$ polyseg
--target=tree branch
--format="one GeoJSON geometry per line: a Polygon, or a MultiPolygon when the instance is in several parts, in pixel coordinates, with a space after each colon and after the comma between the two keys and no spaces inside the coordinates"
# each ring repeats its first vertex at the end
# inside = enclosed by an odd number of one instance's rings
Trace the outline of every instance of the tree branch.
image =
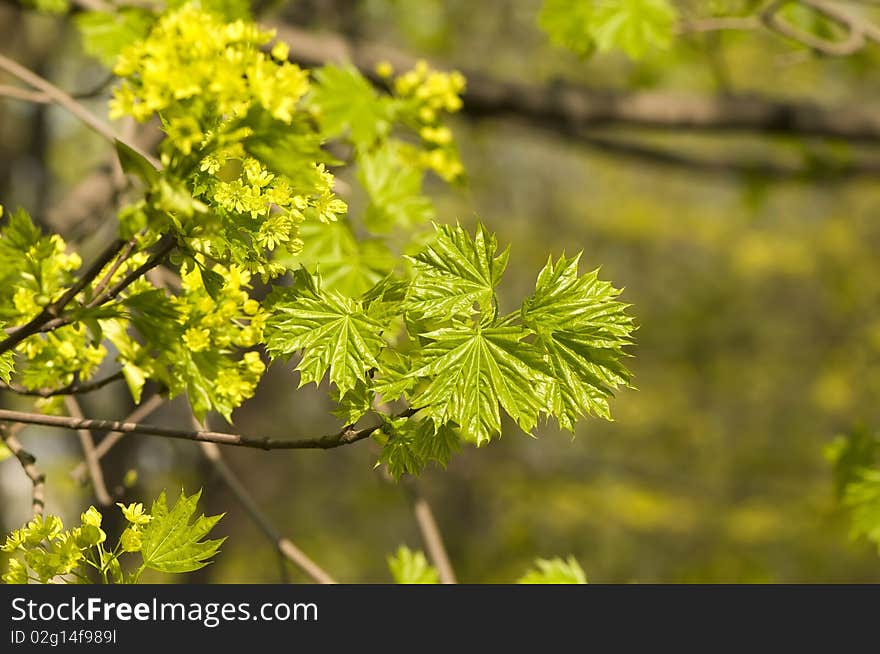
{"type": "MultiPolygon", "coordinates": [[[[501,81],[475,71],[463,70],[468,82],[462,112],[470,118],[514,117],[540,129],[549,129],[591,146],[584,138],[585,128],[608,125],[638,127],[669,131],[748,132],[831,138],[859,143],[880,142],[880,115],[853,107],[823,107],[807,101],[782,101],[747,95],[729,95],[713,97],[689,96],[664,92],[642,92],[632,93],[588,88],[561,83],[543,86],[501,81]]],[[[400,71],[415,66],[415,59],[397,50],[368,42],[353,43],[336,34],[317,34],[289,25],[277,25],[278,37],[290,45],[290,60],[311,67],[329,63],[350,62],[377,86],[385,87],[387,82],[374,71],[378,62],[387,61],[400,71]]]]}
{"type": "MultiPolygon", "coordinates": [[[[270,519],[262,510],[244,485],[224,460],[219,447],[213,443],[201,442],[200,447],[203,453],[246,512],[264,535],[273,545],[282,557],[292,562],[316,582],[320,584],[335,584],[334,579],[289,540],[281,535],[270,519]]],[[[200,430],[205,429],[194,416],[193,421],[195,427],[200,430]]]]}
{"type": "Polygon", "coordinates": [[[24,449],[21,443],[16,436],[17,428],[0,424],[0,439],[20,463],[25,474],[31,481],[33,486],[32,499],[32,507],[34,515],[43,515],[45,506],[45,475],[37,469],[35,457],[24,449]]]}
{"type": "Polygon", "coordinates": [[[457,580],[431,507],[427,500],[418,489],[414,483],[409,483],[404,486],[410,499],[418,526],[424,543],[430,557],[438,572],[439,579],[442,584],[456,584],[457,580]]]}
{"type": "MultiPolygon", "coordinates": [[[[94,131],[110,141],[122,140],[111,128],[95,116],[71,96],[54,85],[50,82],[4,55],[0,54],[0,69],[6,72],[41,92],[50,101],[66,109],[94,131]]],[[[143,151],[134,144],[126,144],[149,161],[154,167],[162,169],[161,163],[154,157],[148,153],[143,151]]]]}
{"type": "Polygon", "coordinates": [[[80,383],[74,382],[66,386],[53,389],[29,389],[18,384],[6,384],[0,383],[0,391],[9,391],[20,395],[47,398],[62,395],[79,395],[93,392],[113,383],[124,379],[124,375],[122,371],[117,371],[116,373],[100,379],[89,382],[84,382],[80,383]]]}
{"type": "MultiPolygon", "coordinates": [[[[292,441],[204,430],[185,430],[146,424],[95,419],[79,419],[71,417],[46,415],[0,409],[0,421],[39,425],[76,430],[80,429],[103,430],[132,434],[152,435],[175,439],[268,450],[319,449],[331,449],[355,443],[368,437],[382,426],[376,425],[359,429],[350,427],[336,433],[313,438],[292,441]]],[[[417,410],[410,408],[396,417],[408,417],[414,415],[417,410]]]]}
{"type": "MultiPolygon", "coordinates": [[[[95,445],[91,432],[87,429],[77,429],[78,434],[95,496],[98,503],[105,507],[112,504],[113,500],[107,489],[101,466],[95,454],[95,445]]],[[[66,407],[72,418],[83,420],[83,415],[78,402],[73,396],[66,396],[64,399],[66,407]]]]}
{"type": "MultiPolygon", "coordinates": [[[[155,411],[164,404],[166,400],[157,393],[141,403],[124,421],[135,423],[145,418],[155,411]]],[[[97,460],[102,458],[123,438],[125,434],[121,432],[112,432],[108,434],[96,445],[94,453],[97,460]]],[[[88,469],[86,461],[81,461],[70,473],[72,478],[79,483],[84,483],[88,474],[88,469]]]]}

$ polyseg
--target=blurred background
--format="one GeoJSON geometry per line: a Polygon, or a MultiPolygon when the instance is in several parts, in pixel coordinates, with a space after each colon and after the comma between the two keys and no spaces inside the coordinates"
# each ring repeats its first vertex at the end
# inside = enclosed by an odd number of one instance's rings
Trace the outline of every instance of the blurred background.
{"type": "MultiPolygon", "coordinates": [[[[615,422],[582,421],[575,438],[545,425],[533,440],[508,423],[503,438],[482,449],[466,448],[445,471],[430,468],[418,482],[433,506],[459,580],[473,583],[514,581],[538,557],[574,555],[592,582],[880,582],[880,563],[875,546],[848,538],[849,518],[837,503],[823,449],[836,434],[880,423],[880,183],[872,172],[829,174],[826,169],[871,160],[873,144],[750,131],[706,133],[616,125],[598,126],[583,140],[515,115],[470,115],[466,108],[453,124],[469,179],[463,188],[430,185],[441,222],[484,223],[513,248],[502,294],[512,304],[527,294],[548,254],[583,252],[582,269],[601,267],[601,276],[621,286],[640,327],[630,362],[638,389],[621,392],[611,406],[615,422]],[[601,136],[632,138],[683,158],[684,162],[600,147],[601,136]]],[[[479,76],[550,90],[566,85],[628,93],[651,91],[702,97],[741,94],[880,115],[880,45],[842,59],[820,57],[775,36],[758,33],[701,34],[635,62],[614,53],[585,59],[552,46],[537,26],[538,0],[297,0],[263,7],[262,21],[389,47],[479,76]]],[[[385,557],[401,544],[423,548],[405,491],[372,469],[378,448],[368,442],[336,450],[267,453],[227,449],[225,458],[283,532],[336,578],[348,582],[390,582],[385,557]]],[[[111,160],[109,146],[60,109],[0,98],[0,200],[9,210],[22,205],[43,225],[79,245],[87,260],[112,233],[112,211],[83,210],[72,189],[111,160]]],[[[134,468],[139,482],[124,492],[131,499],[151,498],[160,488],[204,489],[203,509],[227,514],[216,530],[230,537],[214,564],[179,581],[269,582],[278,580],[278,560],[270,546],[191,443],[146,437],[126,439],[108,458],[104,471],[112,487],[134,468]]],[[[98,115],[106,116],[106,70],[83,54],[76,31],[67,20],[26,13],[12,4],[0,4],[0,50],[68,90],[98,92],[81,100],[98,115]]],[[[253,399],[233,416],[240,432],[296,438],[338,430],[325,389],[296,389],[298,379],[288,366],[275,365],[253,399]]],[[[48,475],[48,511],[74,518],[94,498],[68,475],[81,456],[76,434],[31,427],[20,437],[48,475]]],[[[13,458],[0,463],[0,524],[5,532],[28,518],[30,485],[13,458]]],[[[119,386],[81,399],[86,416],[121,419],[133,409],[126,389],[119,386]]],[[[145,422],[189,424],[180,398],[145,422]]],[[[28,406],[3,392],[0,407],[28,406]]]]}

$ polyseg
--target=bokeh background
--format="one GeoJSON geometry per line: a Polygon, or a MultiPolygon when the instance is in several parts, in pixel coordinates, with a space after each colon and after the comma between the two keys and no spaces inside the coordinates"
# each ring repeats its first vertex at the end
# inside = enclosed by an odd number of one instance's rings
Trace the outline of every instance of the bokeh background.
{"type": "MultiPolygon", "coordinates": [[[[880,423],[880,185],[875,177],[834,178],[817,174],[784,180],[617,157],[509,117],[477,121],[463,115],[452,123],[469,177],[465,188],[430,185],[441,221],[483,222],[513,249],[502,295],[513,304],[528,292],[548,253],[583,251],[583,264],[622,287],[640,326],[630,362],[638,389],[621,392],[612,405],[615,422],[583,421],[574,439],[548,425],[530,439],[509,422],[502,439],[482,449],[466,448],[445,471],[431,469],[418,481],[436,514],[459,579],[469,582],[509,582],[520,576],[536,557],[574,555],[594,582],[880,582],[880,563],[875,546],[848,538],[848,516],[837,503],[823,449],[837,433],[880,423]]],[[[265,7],[264,19],[389,45],[444,67],[461,67],[500,79],[551,85],[560,80],[602,89],[660,89],[701,94],[744,93],[880,111],[880,45],[843,60],[822,58],[761,34],[725,35],[723,43],[687,40],[636,63],[614,53],[585,59],[551,46],[536,26],[536,0],[297,0],[265,7]]],[[[385,557],[401,544],[423,547],[405,492],[373,469],[377,451],[371,442],[337,450],[263,453],[227,449],[227,460],[281,530],[338,579],[353,582],[389,582],[385,557]]],[[[48,229],[57,230],[88,254],[105,242],[113,215],[78,215],[68,195],[82,178],[108,162],[109,146],[59,109],[0,99],[0,200],[8,208],[23,206],[48,229]]],[[[139,480],[124,496],[149,498],[162,488],[204,488],[204,509],[227,514],[217,529],[229,538],[215,564],[177,581],[267,582],[279,579],[276,554],[192,445],[155,438],[127,439],[107,460],[106,475],[113,486],[132,468],[139,480]]],[[[0,50],[68,89],[92,89],[107,76],[99,64],[83,55],[76,32],[67,20],[26,14],[11,4],[0,4],[0,50]]],[[[290,368],[277,364],[261,383],[257,396],[234,415],[241,432],[297,438],[338,430],[325,389],[302,388],[290,368]]],[[[852,146],[757,133],[708,136],[660,132],[639,135],[663,146],[709,158],[741,155],[764,162],[803,162],[818,154],[845,158],[852,146]]],[[[72,519],[93,500],[89,490],[73,484],[68,471],[80,459],[76,434],[32,428],[20,437],[48,474],[48,510],[72,519]]],[[[30,487],[14,459],[0,462],[0,526],[7,531],[28,518],[30,487]]],[[[125,388],[109,388],[82,400],[87,416],[122,419],[132,408],[125,388]]],[[[188,425],[181,399],[148,420],[188,425]]],[[[82,102],[106,116],[106,90],[82,102]]],[[[1,393],[0,406],[26,406],[1,393]]]]}

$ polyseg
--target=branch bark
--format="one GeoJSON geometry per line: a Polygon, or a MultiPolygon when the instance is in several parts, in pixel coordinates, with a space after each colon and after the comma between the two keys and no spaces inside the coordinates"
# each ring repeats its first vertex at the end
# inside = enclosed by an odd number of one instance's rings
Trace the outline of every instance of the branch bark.
{"type": "MultiPolygon", "coordinates": [[[[155,411],[164,404],[166,400],[157,393],[141,403],[124,421],[135,423],[145,418],[155,411]]],[[[121,432],[111,432],[104,437],[95,447],[95,457],[98,461],[123,438],[125,434],[121,432]]],[[[84,483],[88,474],[87,461],[82,461],[70,473],[72,478],[79,483],[84,483]]]]}
{"type": "MultiPolygon", "coordinates": [[[[692,96],[662,92],[631,93],[594,89],[560,83],[542,86],[497,80],[475,71],[463,70],[468,82],[462,112],[470,118],[515,117],[533,126],[563,134],[581,141],[587,128],[612,125],[663,130],[722,132],[754,132],[784,135],[824,137],[860,143],[880,141],[880,117],[877,113],[852,107],[824,107],[808,101],[785,101],[747,95],[729,95],[712,97],[692,96]]],[[[317,34],[289,25],[277,25],[279,38],[291,45],[290,60],[310,67],[330,63],[350,62],[376,85],[385,86],[385,81],[374,72],[380,61],[389,61],[398,71],[414,67],[415,59],[397,50],[367,42],[355,44],[336,34],[317,34]]]]}
{"type": "Polygon", "coordinates": [[[103,378],[88,382],[84,382],[80,383],[74,382],[63,387],[51,389],[47,388],[41,389],[29,389],[18,384],[8,384],[0,383],[0,391],[6,390],[20,395],[46,398],[63,395],[79,395],[93,392],[113,383],[124,379],[124,375],[122,371],[118,372],[103,378]]]}
{"type": "Polygon", "coordinates": [[[413,507],[414,514],[424,543],[430,557],[438,572],[439,579],[442,584],[457,584],[456,577],[445,547],[444,542],[430,505],[427,500],[412,482],[405,486],[413,507]]]}
{"type": "Polygon", "coordinates": [[[20,463],[25,474],[31,481],[33,486],[32,499],[32,507],[34,515],[43,515],[45,506],[45,475],[37,468],[35,457],[24,448],[16,436],[17,428],[0,424],[0,439],[20,463]]]}
{"type": "MultiPolygon", "coordinates": [[[[86,464],[96,499],[101,506],[110,506],[113,501],[111,496],[107,489],[102,469],[95,452],[94,440],[90,431],[84,428],[77,430],[86,464]]],[[[78,401],[72,396],[65,396],[65,405],[72,418],[82,420],[83,416],[78,401]]]]}
{"type": "MultiPolygon", "coordinates": [[[[359,429],[347,428],[339,432],[319,437],[292,441],[204,430],[187,430],[137,423],[95,419],[80,419],[72,417],[46,415],[0,409],[0,422],[22,423],[77,430],[81,429],[114,431],[123,433],[159,436],[173,439],[215,443],[225,445],[267,450],[318,449],[331,449],[355,443],[368,437],[379,429],[381,425],[376,425],[359,429]]],[[[398,417],[415,415],[416,409],[409,409],[401,413],[398,417]]]]}
{"type": "MultiPolygon", "coordinates": [[[[246,512],[265,536],[273,545],[282,557],[290,561],[308,575],[311,579],[320,584],[335,584],[334,579],[287,538],[283,537],[238,477],[226,463],[218,445],[211,443],[203,442],[199,444],[203,453],[246,512]]],[[[193,417],[194,426],[201,431],[205,428],[193,417]]]]}

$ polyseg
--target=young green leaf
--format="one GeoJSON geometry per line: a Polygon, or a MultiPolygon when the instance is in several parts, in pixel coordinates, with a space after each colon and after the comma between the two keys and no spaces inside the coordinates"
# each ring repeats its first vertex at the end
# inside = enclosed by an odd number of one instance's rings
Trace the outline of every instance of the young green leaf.
{"type": "Polygon", "coordinates": [[[494,302],[494,291],[507,265],[509,248],[497,255],[497,242],[495,236],[487,232],[480,224],[473,239],[461,226],[435,225],[437,236],[434,242],[414,257],[408,257],[415,269],[415,277],[410,287],[406,307],[417,315],[442,319],[470,316],[474,311],[475,305],[485,312],[492,312],[494,302]]]}
{"type": "Polygon", "coordinates": [[[438,427],[430,420],[417,420],[410,418],[388,419],[381,429],[381,435],[387,438],[377,461],[386,465],[389,473],[393,478],[398,479],[405,474],[416,475],[420,474],[430,461],[434,461],[445,468],[453,454],[461,447],[459,437],[455,430],[445,425],[438,427]]]}
{"type": "Polygon", "coordinates": [[[570,556],[565,560],[558,558],[548,560],[539,558],[535,562],[535,567],[517,581],[521,584],[587,584],[586,575],[575,558],[570,556]]]}
{"type": "Polygon", "coordinates": [[[164,490],[153,504],[150,512],[152,519],[143,529],[141,537],[141,551],[144,567],[163,572],[187,572],[199,569],[208,564],[210,558],[214,556],[225,539],[203,540],[222,517],[222,514],[209,517],[202,515],[192,521],[202,491],[187,497],[183,491],[174,506],[169,511],[164,490]]]}
{"type": "Polygon", "coordinates": [[[380,136],[385,134],[389,129],[390,112],[387,101],[381,98],[367,79],[356,69],[351,66],[337,67],[330,64],[312,71],[315,81],[310,99],[310,106],[315,113],[326,137],[337,137],[348,128],[352,142],[360,149],[367,148],[380,136]]]}
{"type": "Polygon", "coordinates": [[[145,37],[155,21],[155,15],[151,12],[141,8],[128,7],[116,9],[112,12],[90,11],[77,14],[74,20],[81,34],[85,51],[98,59],[109,68],[114,65],[119,54],[132,43],[145,37]]]}
{"type": "Polygon", "coordinates": [[[389,567],[395,582],[399,584],[439,584],[439,576],[437,570],[429,564],[423,552],[410,550],[407,546],[400,546],[395,554],[387,559],[389,567]]]}
{"type": "Polygon", "coordinates": [[[11,381],[12,374],[14,371],[14,359],[13,361],[14,352],[10,350],[0,355],[0,381],[7,384],[11,381]]]}
{"type": "Polygon", "coordinates": [[[454,423],[461,428],[462,437],[481,445],[500,433],[501,425],[499,405],[527,432],[535,427],[539,414],[546,404],[545,392],[549,380],[539,354],[533,346],[523,340],[527,333],[517,327],[491,327],[461,325],[423,334],[430,342],[422,351],[423,365],[410,375],[428,380],[428,385],[411,400],[414,406],[423,407],[436,424],[454,423]]]}
{"type": "Polygon", "coordinates": [[[360,153],[357,159],[360,168],[358,177],[371,200],[363,220],[366,226],[373,233],[388,233],[397,228],[409,228],[426,223],[433,217],[433,206],[430,200],[422,194],[422,184],[423,172],[400,154],[399,148],[393,143],[387,143],[372,151],[360,153]]]}
{"type": "Polygon", "coordinates": [[[273,305],[274,314],[266,324],[266,348],[273,357],[289,356],[302,349],[303,355],[297,368],[301,374],[301,386],[313,382],[320,383],[329,368],[329,377],[343,395],[365,379],[368,371],[378,366],[377,357],[386,344],[382,336],[385,327],[364,312],[361,302],[334,292],[326,292],[320,289],[318,282],[302,269],[297,275],[306,291],[289,293],[273,305]]]}
{"type": "Polygon", "coordinates": [[[852,510],[852,522],[851,533],[852,537],[864,537],[876,544],[880,551],[880,470],[874,469],[864,469],[857,480],[847,486],[843,503],[852,510]]]}
{"type": "Polygon", "coordinates": [[[118,157],[122,168],[124,172],[137,176],[148,185],[152,185],[157,179],[159,175],[159,171],[145,158],[126,144],[116,139],[115,144],[118,157]]]}
{"type": "Polygon", "coordinates": [[[524,302],[521,312],[523,323],[536,334],[535,344],[551,371],[552,382],[548,387],[548,412],[556,417],[561,427],[572,431],[575,423],[581,416],[594,415],[610,419],[608,399],[617,387],[629,384],[630,374],[620,361],[625,355],[621,349],[629,343],[634,321],[624,312],[628,306],[615,300],[620,292],[608,283],[598,280],[597,271],[578,277],[578,256],[569,259],[562,257],[556,262],[550,260],[539,275],[534,294],[524,302]]]}

